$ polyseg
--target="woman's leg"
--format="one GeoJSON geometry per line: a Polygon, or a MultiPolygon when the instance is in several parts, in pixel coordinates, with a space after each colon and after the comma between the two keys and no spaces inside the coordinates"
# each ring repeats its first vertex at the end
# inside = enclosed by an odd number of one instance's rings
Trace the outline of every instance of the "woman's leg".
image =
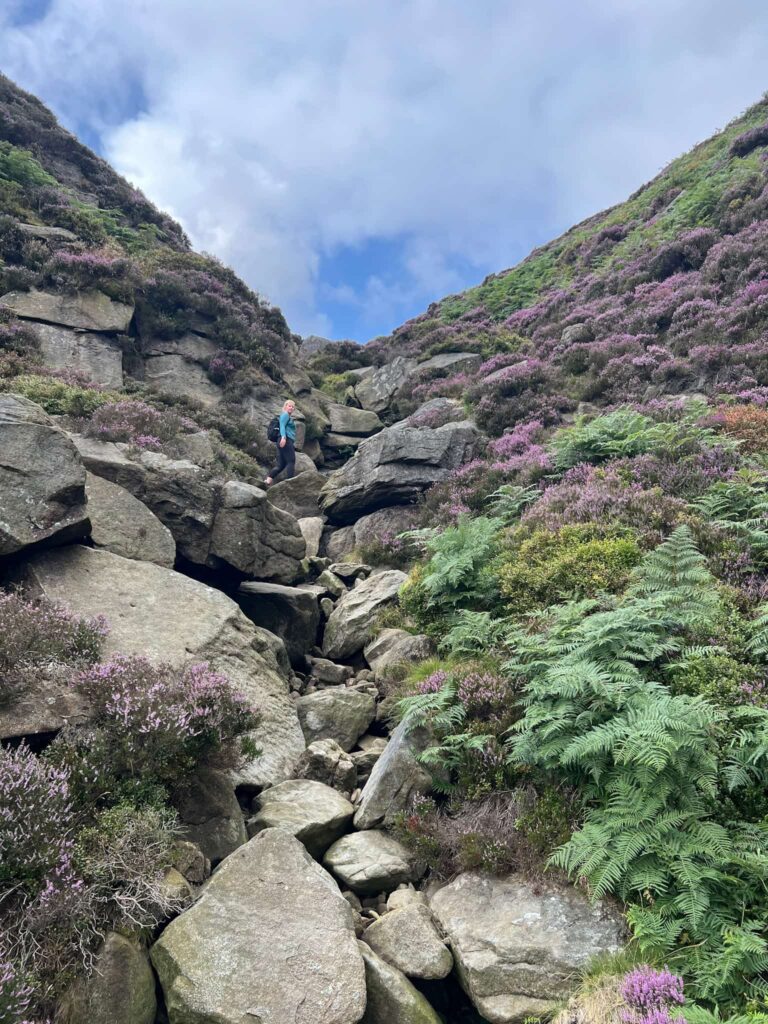
{"type": "Polygon", "coordinates": [[[295,442],[287,438],[285,447],[281,450],[283,454],[284,464],[286,470],[285,479],[291,479],[295,474],[295,442]]]}
{"type": "MultiPolygon", "coordinates": [[[[286,466],[285,449],[280,447],[279,442],[276,446],[276,456],[277,460],[275,466],[270,470],[265,482],[271,484],[273,480],[286,466]]],[[[286,441],[286,447],[292,442],[286,441]]]]}

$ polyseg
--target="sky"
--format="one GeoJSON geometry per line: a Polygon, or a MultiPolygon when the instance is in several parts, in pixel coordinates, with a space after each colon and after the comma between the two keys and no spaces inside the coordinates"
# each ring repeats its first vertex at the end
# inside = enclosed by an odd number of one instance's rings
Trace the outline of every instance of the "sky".
{"type": "Polygon", "coordinates": [[[586,216],[620,201],[680,153],[724,125],[768,90],[768,3],[760,0],[370,0],[0,0],[0,69],[55,110],[61,122],[182,223],[197,249],[213,253],[235,269],[255,290],[282,308],[295,332],[364,341],[387,332],[436,301],[519,261],[530,251],[586,216]]]}

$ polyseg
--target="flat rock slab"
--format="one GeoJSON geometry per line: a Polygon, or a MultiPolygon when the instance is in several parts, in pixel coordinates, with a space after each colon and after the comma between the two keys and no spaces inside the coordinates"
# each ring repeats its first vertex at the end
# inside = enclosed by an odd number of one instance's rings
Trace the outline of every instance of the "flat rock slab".
{"type": "Polygon", "coordinates": [[[361,941],[359,945],[364,960],[367,991],[367,1001],[366,1012],[360,1024],[442,1024],[441,1019],[431,1006],[424,995],[412,985],[401,971],[386,962],[371,949],[366,943],[361,941]]]}
{"type": "Polygon", "coordinates": [[[220,591],[163,567],[80,546],[35,555],[20,571],[20,581],[33,596],[43,595],[85,618],[105,614],[111,629],[104,646],[104,659],[118,653],[144,656],[153,661],[180,665],[205,661],[220,672],[262,712],[262,721],[252,736],[263,754],[236,773],[239,782],[261,786],[282,781],[292,775],[294,766],[305,745],[287,683],[261,652],[265,641],[233,601],[220,591]]]}
{"type": "Polygon", "coordinates": [[[328,411],[331,432],[344,435],[357,435],[368,436],[383,428],[383,424],[375,412],[337,404],[329,404],[328,411]]]}
{"type": "Polygon", "coordinates": [[[152,960],[160,979],[171,1024],[245,1024],[246,1020],[268,1024],[357,1024],[366,1009],[365,970],[355,936],[352,911],[332,878],[311,858],[299,841],[280,829],[270,829],[257,835],[225,861],[205,886],[197,903],[167,927],[152,950],[152,960]]]}
{"type": "Polygon", "coordinates": [[[332,845],[323,859],[324,865],[349,888],[360,895],[368,896],[377,894],[383,891],[390,892],[403,883],[416,881],[422,872],[411,852],[388,833],[370,830],[345,836],[332,845]]]}
{"type": "Polygon", "coordinates": [[[307,744],[324,739],[333,739],[346,751],[350,751],[361,735],[365,733],[375,717],[376,705],[374,697],[351,688],[334,687],[301,696],[296,706],[299,719],[307,744]]]}
{"type": "Polygon", "coordinates": [[[453,373],[477,369],[482,364],[482,356],[476,353],[466,352],[444,352],[434,356],[427,360],[418,364],[417,369],[419,373],[427,371],[449,370],[453,373]]]}
{"type": "Polygon", "coordinates": [[[388,963],[410,977],[431,980],[443,979],[449,974],[453,966],[453,958],[436,926],[430,908],[414,902],[406,906],[383,915],[366,929],[365,942],[388,963]]]}
{"type": "Polygon", "coordinates": [[[124,488],[89,472],[86,481],[86,492],[88,500],[88,512],[91,523],[91,538],[95,546],[127,558],[151,562],[172,568],[176,558],[176,545],[171,533],[147,507],[124,488]]]}
{"type": "Polygon", "coordinates": [[[326,479],[314,469],[298,473],[291,479],[279,480],[268,488],[268,501],[273,505],[297,518],[320,517],[319,496],[326,479]]]}
{"type": "Polygon", "coordinates": [[[0,297],[0,303],[9,307],[20,317],[94,331],[123,333],[127,331],[134,312],[133,305],[118,302],[97,290],[72,293],[57,292],[53,293],[32,289],[28,291],[12,291],[0,297]]]}
{"type": "Polygon", "coordinates": [[[492,1024],[522,1024],[526,1017],[547,1014],[574,989],[580,971],[593,957],[618,951],[624,944],[624,925],[618,910],[606,904],[591,904],[585,895],[571,886],[527,881],[516,875],[496,879],[472,872],[463,874],[431,895],[431,908],[451,943],[460,981],[479,1013],[492,1024]]]}
{"type": "Polygon", "coordinates": [[[326,625],[323,642],[323,655],[331,659],[345,659],[362,649],[371,638],[376,617],[382,608],[396,600],[401,586],[407,579],[406,574],[398,570],[386,570],[361,581],[338,601],[326,625]]]}
{"type": "Polygon", "coordinates": [[[355,394],[363,409],[380,413],[386,410],[398,392],[418,366],[416,360],[398,356],[392,361],[377,369],[371,374],[364,377],[355,387],[355,394]]]}
{"type": "Polygon", "coordinates": [[[292,780],[281,783],[262,792],[257,799],[261,808],[249,824],[259,830],[273,827],[283,829],[297,838],[315,858],[320,858],[330,845],[344,834],[351,825],[354,809],[352,804],[334,789],[317,781],[303,780],[292,780]]]}
{"type": "Polygon", "coordinates": [[[11,394],[0,394],[0,557],[13,554],[33,545],[59,543],[86,536],[90,531],[85,492],[86,474],[79,455],[72,441],[39,406],[22,397],[11,394]]]}
{"type": "Polygon", "coordinates": [[[433,783],[430,774],[418,758],[431,744],[428,730],[424,728],[409,729],[407,721],[403,721],[397,726],[383,752],[374,763],[370,776],[365,785],[355,818],[355,828],[362,830],[392,824],[396,816],[406,808],[414,796],[429,792],[433,783]]]}
{"type": "Polygon", "coordinates": [[[40,351],[46,366],[59,369],[74,370],[83,373],[93,382],[108,388],[121,388],[123,383],[123,355],[119,344],[111,337],[105,334],[79,331],[58,325],[39,323],[35,328],[40,344],[40,351]]]}
{"type": "Polygon", "coordinates": [[[164,394],[191,399],[200,403],[207,408],[214,408],[222,402],[224,397],[223,389],[211,381],[205,369],[196,362],[190,360],[179,354],[163,354],[146,357],[144,364],[145,381],[147,385],[164,394]]]}

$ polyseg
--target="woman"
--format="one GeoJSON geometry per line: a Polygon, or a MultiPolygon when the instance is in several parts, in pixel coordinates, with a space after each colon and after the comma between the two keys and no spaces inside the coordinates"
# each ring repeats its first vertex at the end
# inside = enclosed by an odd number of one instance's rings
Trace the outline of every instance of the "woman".
{"type": "Polygon", "coordinates": [[[268,486],[272,484],[275,477],[285,470],[285,479],[291,479],[295,474],[295,444],[296,428],[293,416],[295,409],[295,403],[291,400],[287,400],[284,405],[279,418],[280,439],[276,442],[277,456],[277,461],[264,482],[268,486]]]}

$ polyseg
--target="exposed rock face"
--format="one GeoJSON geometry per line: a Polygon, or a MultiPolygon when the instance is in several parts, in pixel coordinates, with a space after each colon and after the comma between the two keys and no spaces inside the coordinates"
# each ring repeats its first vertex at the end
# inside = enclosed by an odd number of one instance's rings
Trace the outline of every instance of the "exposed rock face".
{"type": "Polygon", "coordinates": [[[377,680],[390,678],[393,671],[399,666],[423,660],[429,657],[433,652],[432,644],[428,637],[422,634],[412,634],[400,629],[385,629],[374,638],[364,649],[364,655],[377,680]]]}
{"type": "Polygon", "coordinates": [[[325,549],[327,556],[334,560],[341,558],[384,534],[390,534],[394,536],[415,526],[419,512],[414,506],[393,506],[363,516],[350,526],[342,527],[332,531],[325,542],[325,549]]]}
{"type": "Polygon", "coordinates": [[[331,877],[314,861],[296,839],[279,829],[270,829],[257,835],[226,860],[204,888],[197,903],[167,927],[151,952],[163,989],[171,1024],[244,1024],[245,1020],[269,1024],[357,1024],[364,1011],[366,1000],[364,965],[355,938],[352,910],[331,877]]]}
{"type": "Polygon", "coordinates": [[[176,545],[171,533],[146,506],[125,489],[103,478],[87,473],[86,492],[88,500],[88,512],[91,523],[91,538],[95,546],[127,558],[151,562],[173,568],[176,555],[176,545]]]}
{"type": "Polygon", "coordinates": [[[390,404],[393,398],[416,368],[417,364],[415,360],[399,356],[393,360],[365,377],[356,385],[355,394],[362,408],[377,413],[383,412],[390,404]]]}
{"type": "Polygon", "coordinates": [[[146,357],[144,365],[145,382],[161,393],[188,398],[201,403],[205,407],[212,408],[220,404],[223,398],[223,390],[210,380],[204,368],[178,354],[163,354],[146,357]]]}
{"type": "Polygon", "coordinates": [[[85,291],[74,293],[52,293],[33,289],[27,292],[13,291],[0,297],[0,303],[10,307],[19,317],[93,331],[124,333],[128,328],[135,309],[132,305],[115,301],[100,291],[85,291]]]}
{"type": "Polygon", "coordinates": [[[255,582],[242,584],[238,593],[238,602],[243,611],[251,621],[284,639],[289,658],[294,665],[301,665],[304,661],[306,651],[314,646],[320,622],[320,610],[317,595],[312,591],[275,584],[255,582]]]}
{"type": "Polygon", "coordinates": [[[70,438],[74,444],[86,468],[95,475],[102,477],[127,489],[135,496],[140,493],[147,473],[142,466],[130,459],[126,453],[128,446],[103,441],[77,434],[71,434],[70,438]]]}
{"type": "Polygon", "coordinates": [[[473,424],[466,422],[450,423],[436,429],[395,426],[386,429],[361,444],[352,459],[330,476],[321,494],[320,507],[334,520],[340,522],[353,520],[361,514],[392,505],[405,504],[414,500],[428,487],[447,478],[449,474],[471,458],[476,450],[479,435],[473,424]]]}
{"type": "Polygon", "coordinates": [[[579,970],[595,955],[617,951],[622,946],[623,926],[619,912],[606,905],[591,906],[585,895],[568,885],[534,884],[514,875],[499,880],[466,872],[431,896],[431,908],[451,942],[461,983],[480,1014],[493,1024],[519,1024],[529,1015],[546,1014],[572,990],[579,970]]]}
{"type": "Polygon", "coordinates": [[[383,424],[375,412],[337,404],[329,404],[328,409],[331,432],[344,435],[356,435],[367,436],[375,433],[382,428],[383,424]]]}
{"type": "Polygon", "coordinates": [[[89,978],[75,983],[65,996],[56,1017],[60,1024],[137,1024],[154,1024],[156,1011],[155,981],[146,950],[136,942],[115,933],[109,933],[99,951],[94,969],[89,978]]]}
{"type": "Polygon", "coordinates": [[[365,1014],[360,1024],[441,1024],[441,1019],[433,1009],[427,1000],[408,980],[402,972],[389,964],[374,952],[366,943],[361,941],[359,944],[365,965],[365,973],[368,999],[365,1014]]]}
{"type": "Polygon", "coordinates": [[[245,822],[230,779],[221,773],[208,769],[200,769],[189,781],[189,786],[180,795],[176,805],[184,828],[184,836],[201,850],[205,858],[214,865],[222,860],[247,841],[245,822]]]}
{"type": "Polygon", "coordinates": [[[63,542],[85,536],[90,529],[86,506],[85,471],[75,446],[40,407],[24,398],[10,394],[1,394],[0,399],[0,557],[12,554],[34,544],[63,542]]]}
{"type": "Polygon", "coordinates": [[[479,367],[483,360],[480,354],[468,352],[446,352],[438,354],[423,362],[419,363],[417,368],[419,372],[439,370],[450,370],[451,374],[463,371],[470,371],[479,367]]]}
{"type": "Polygon", "coordinates": [[[35,556],[25,565],[20,578],[33,594],[44,595],[68,608],[76,615],[86,617],[105,614],[111,629],[105,643],[105,658],[117,653],[144,655],[151,660],[179,665],[205,661],[228,676],[234,686],[262,710],[262,722],[253,735],[263,755],[237,773],[240,781],[254,785],[272,784],[291,776],[295,763],[305,746],[287,683],[260,652],[265,642],[234,602],[221,592],[172,571],[153,564],[125,559],[107,552],[76,546],[35,556]]]}
{"type": "Polygon", "coordinates": [[[41,671],[35,678],[26,679],[20,690],[0,703],[0,739],[38,735],[57,731],[67,725],[83,724],[87,721],[89,709],[85,700],[70,688],[68,683],[55,675],[51,676],[41,671]]]}
{"type": "Polygon", "coordinates": [[[357,785],[357,770],[351,757],[334,739],[315,740],[309,744],[299,760],[296,770],[297,778],[312,780],[327,785],[342,793],[351,793],[357,785]]]}
{"type": "Polygon", "coordinates": [[[333,739],[346,751],[351,750],[357,740],[367,729],[375,717],[375,700],[370,694],[347,688],[335,687],[304,695],[298,700],[296,707],[303,732],[308,744],[320,739],[333,739]]]}
{"type": "Polygon", "coordinates": [[[407,724],[404,720],[396,728],[383,752],[374,765],[370,776],[364,787],[361,801],[355,816],[355,827],[362,830],[392,823],[396,815],[407,807],[410,800],[416,794],[429,792],[432,782],[430,774],[418,760],[418,756],[430,745],[429,732],[422,727],[407,731],[407,724]]]}
{"type": "Polygon", "coordinates": [[[415,881],[422,873],[411,852],[389,834],[379,831],[356,832],[341,838],[330,847],[323,860],[324,865],[330,870],[348,887],[360,895],[369,896],[384,891],[390,892],[403,882],[415,881]]]}
{"type": "Polygon", "coordinates": [[[40,323],[35,326],[40,343],[40,351],[46,365],[53,368],[81,371],[93,382],[109,388],[121,388],[123,381],[122,350],[115,340],[104,334],[78,331],[57,325],[40,323]]]}
{"type": "Polygon", "coordinates": [[[315,469],[299,473],[291,479],[279,480],[269,488],[268,495],[270,503],[297,518],[316,517],[320,515],[319,506],[319,496],[325,482],[325,478],[319,474],[315,469]]]}
{"type": "Polygon", "coordinates": [[[354,809],[352,804],[334,789],[317,781],[303,780],[290,780],[265,790],[257,799],[261,809],[249,822],[249,828],[256,832],[273,827],[281,829],[295,836],[315,858],[320,858],[330,845],[344,834],[351,825],[354,809]]]}
{"type": "Polygon", "coordinates": [[[428,980],[437,980],[445,978],[453,968],[453,958],[437,928],[429,908],[414,902],[400,909],[389,911],[369,926],[365,933],[365,942],[387,962],[408,976],[428,980]]]}
{"type": "Polygon", "coordinates": [[[396,600],[399,589],[407,578],[406,574],[398,570],[389,570],[371,576],[361,581],[339,600],[327,623],[323,643],[323,652],[326,657],[333,659],[347,658],[363,648],[370,638],[377,613],[388,604],[396,600]]]}

